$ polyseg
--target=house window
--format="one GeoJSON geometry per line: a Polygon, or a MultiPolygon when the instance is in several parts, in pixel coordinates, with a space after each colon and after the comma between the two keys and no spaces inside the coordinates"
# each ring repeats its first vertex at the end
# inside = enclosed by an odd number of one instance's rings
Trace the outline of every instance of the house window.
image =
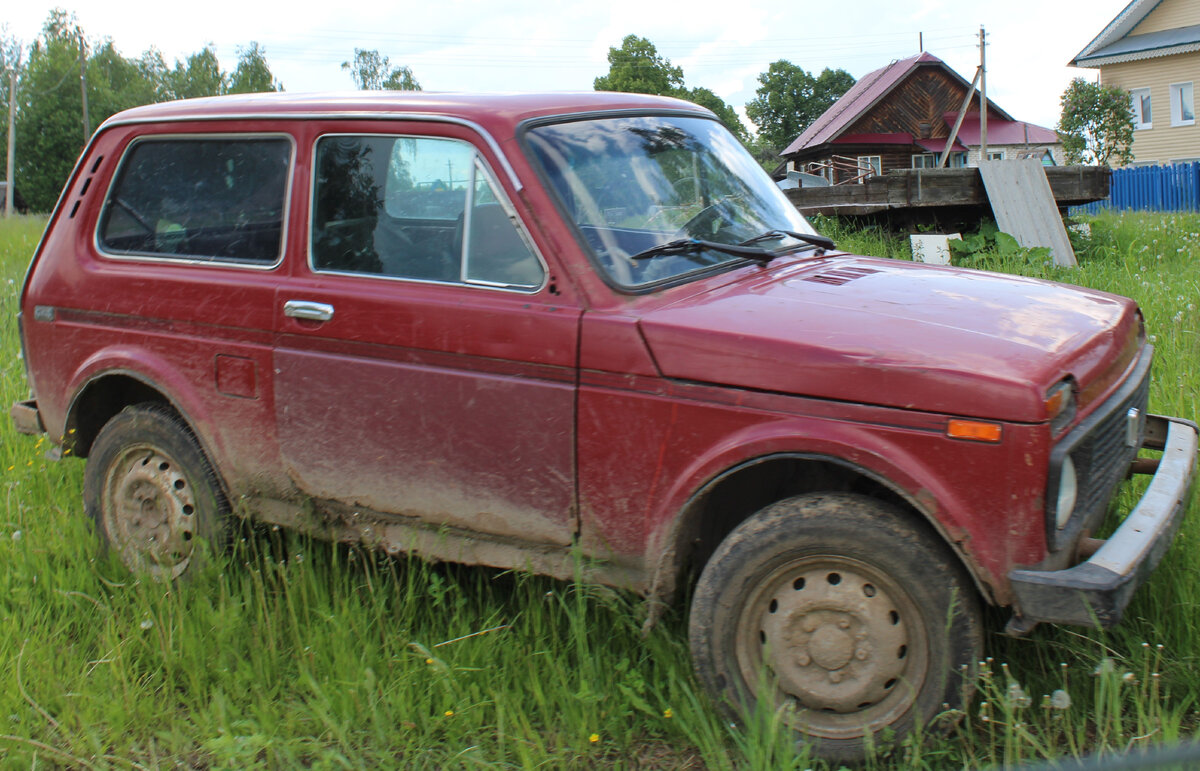
{"type": "Polygon", "coordinates": [[[1134,121],[1135,130],[1152,128],[1151,91],[1147,88],[1139,88],[1130,90],[1131,98],[1131,105],[1134,121]]]}
{"type": "Polygon", "coordinates": [[[1194,107],[1194,94],[1192,81],[1184,83],[1175,83],[1170,85],[1171,126],[1189,126],[1195,124],[1194,107]]]}
{"type": "Polygon", "coordinates": [[[937,155],[932,153],[914,154],[912,157],[912,168],[937,168],[937,155]]]}
{"type": "Polygon", "coordinates": [[[1001,151],[988,151],[987,156],[987,161],[1001,161],[1005,159],[1005,153],[1002,149],[1001,151]]]}
{"type": "Polygon", "coordinates": [[[881,175],[881,156],[874,155],[868,156],[857,156],[858,173],[858,182],[862,182],[866,179],[872,176],[881,175]]]}
{"type": "Polygon", "coordinates": [[[951,154],[946,165],[950,168],[963,168],[967,166],[968,156],[967,152],[956,152],[951,154]]]}

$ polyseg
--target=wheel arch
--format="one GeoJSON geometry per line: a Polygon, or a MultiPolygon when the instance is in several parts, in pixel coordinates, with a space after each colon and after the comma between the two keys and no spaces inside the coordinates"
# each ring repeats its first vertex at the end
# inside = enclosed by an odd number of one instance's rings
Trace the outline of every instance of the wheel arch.
{"type": "Polygon", "coordinates": [[[937,504],[913,495],[880,473],[839,457],[819,453],[777,452],[746,460],[713,476],[686,501],[655,554],[648,595],[654,608],[661,609],[692,583],[725,536],[761,508],[788,497],[811,492],[856,492],[891,503],[945,544],[967,573],[985,601],[995,603],[995,596],[978,563],[947,530],[934,513],[937,504]]]}

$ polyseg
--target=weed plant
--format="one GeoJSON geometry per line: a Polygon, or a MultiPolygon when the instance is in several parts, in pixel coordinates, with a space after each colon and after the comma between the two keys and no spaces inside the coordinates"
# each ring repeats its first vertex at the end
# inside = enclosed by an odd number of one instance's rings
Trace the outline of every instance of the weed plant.
{"type": "MultiPolygon", "coordinates": [[[[825,768],[796,750],[780,719],[767,708],[736,729],[723,720],[699,689],[690,671],[683,608],[672,609],[647,637],[640,634],[645,608],[638,597],[579,582],[560,582],[529,575],[387,557],[278,531],[243,529],[233,548],[189,581],[172,586],[133,577],[99,548],[81,506],[82,462],[47,460],[47,440],[17,435],[7,419],[0,424],[4,510],[0,514],[0,768],[713,768],[825,768]]],[[[973,681],[978,694],[968,714],[944,716],[906,744],[867,763],[870,769],[1009,767],[1050,758],[1110,754],[1194,737],[1200,688],[1200,513],[1194,503],[1169,554],[1129,608],[1123,625],[1109,633],[1046,626],[1020,641],[1000,636],[1005,617],[993,613],[987,655],[973,681]]],[[[1166,414],[1196,417],[1200,350],[1200,216],[1109,215],[1091,220],[1090,235],[1078,237],[1079,269],[1061,269],[1023,254],[992,258],[988,267],[1126,294],[1139,301],[1158,352],[1151,408],[1166,414]]],[[[45,220],[18,217],[0,223],[0,404],[27,396],[15,315],[22,277],[45,220]]],[[[907,259],[907,241],[878,230],[835,234],[843,248],[907,259]]]]}

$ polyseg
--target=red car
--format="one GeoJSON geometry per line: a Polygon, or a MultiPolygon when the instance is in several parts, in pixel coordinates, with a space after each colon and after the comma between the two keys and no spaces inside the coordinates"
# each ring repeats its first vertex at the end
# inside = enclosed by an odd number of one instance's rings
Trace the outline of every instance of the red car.
{"type": "Polygon", "coordinates": [[[1011,633],[1040,622],[1113,625],[1172,540],[1190,491],[1198,437],[1193,423],[1147,414],[1151,356],[1138,307],[1126,298],[1047,282],[844,254],[815,232],[711,113],[680,100],[620,94],[454,96],[362,93],[342,96],[244,96],[177,102],[121,112],[99,128],[68,182],[30,268],[21,300],[22,339],[34,398],[13,407],[15,423],[86,459],[85,504],[100,534],[134,570],[180,578],[224,538],[231,514],[397,552],[571,577],[581,555],[593,580],[641,591],[661,607],[692,588],[690,635],[698,677],[733,714],[758,698],[790,708],[797,731],[831,759],[856,759],[869,741],[903,734],[970,690],[960,679],[981,654],[983,602],[1012,609],[1011,633]],[[1091,539],[1128,471],[1154,475],[1142,500],[1107,542],[1091,539]],[[1141,447],[1163,450],[1160,462],[1137,458],[1141,447]]]}

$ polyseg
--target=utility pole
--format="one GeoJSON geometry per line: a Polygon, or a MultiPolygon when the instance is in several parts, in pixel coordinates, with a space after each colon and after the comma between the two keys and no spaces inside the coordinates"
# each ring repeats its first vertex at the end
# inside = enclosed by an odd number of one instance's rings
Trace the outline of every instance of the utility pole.
{"type": "Polygon", "coordinates": [[[982,23],[979,34],[980,46],[980,87],[981,99],[980,132],[980,163],[988,160],[987,143],[987,114],[988,108],[986,82],[986,34],[982,23]]]}
{"type": "Polygon", "coordinates": [[[9,63],[9,97],[6,168],[5,217],[11,216],[14,209],[14,198],[15,132],[17,73],[19,65],[19,57],[17,61],[9,63]]]}
{"type": "Polygon", "coordinates": [[[82,111],[83,143],[85,147],[91,135],[88,105],[86,73],[87,59],[86,41],[80,28],[79,33],[80,63],[81,95],[82,99],[82,111]]]}
{"type": "Polygon", "coordinates": [[[4,202],[4,217],[11,216],[14,210],[15,178],[15,129],[17,80],[21,62],[23,46],[14,38],[0,39],[0,66],[8,70],[9,80],[9,92],[6,167],[6,188],[4,202]]]}

